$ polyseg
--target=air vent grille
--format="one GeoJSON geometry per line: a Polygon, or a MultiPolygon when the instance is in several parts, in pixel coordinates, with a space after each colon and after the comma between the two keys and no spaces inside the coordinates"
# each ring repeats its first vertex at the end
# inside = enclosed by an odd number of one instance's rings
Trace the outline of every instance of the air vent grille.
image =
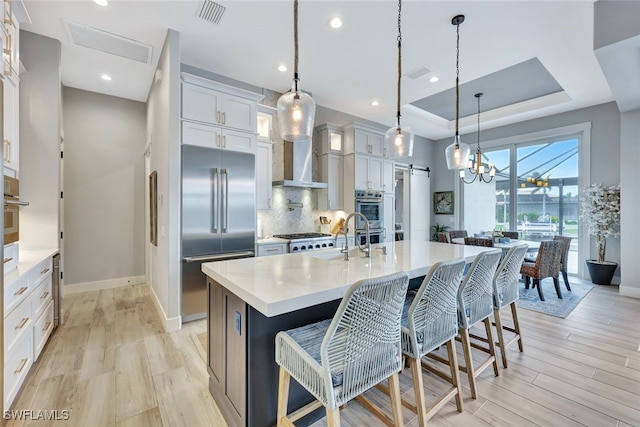
{"type": "Polygon", "coordinates": [[[421,66],[411,71],[406,73],[405,76],[415,80],[416,79],[420,77],[429,73],[431,73],[429,69],[423,66],[421,66]]]}
{"type": "Polygon", "coordinates": [[[151,64],[152,54],[152,47],[145,44],[91,27],[71,21],[65,20],[65,25],[70,41],[75,45],[89,48],[118,56],[147,64],[151,64]]]}
{"type": "Polygon", "coordinates": [[[215,24],[219,24],[227,8],[215,2],[208,0],[204,0],[200,9],[197,16],[202,19],[215,24]]]}

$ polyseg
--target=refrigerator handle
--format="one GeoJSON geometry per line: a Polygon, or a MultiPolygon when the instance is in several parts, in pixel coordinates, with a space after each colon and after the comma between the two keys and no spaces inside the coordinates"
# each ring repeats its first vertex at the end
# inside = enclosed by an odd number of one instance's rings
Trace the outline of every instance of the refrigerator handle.
{"type": "Polygon", "coordinates": [[[212,194],[212,200],[213,204],[212,217],[211,221],[212,223],[212,227],[211,232],[217,235],[218,231],[218,227],[219,215],[218,216],[219,211],[218,182],[218,168],[211,168],[212,175],[213,187],[212,194]]]}
{"type": "Polygon", "coordinates": [[[225,177],[224,204],[224,223],[222,226],[222,233],[228,233],[229,225],[229,169],[222,169],[222,173],[225,177]]]}

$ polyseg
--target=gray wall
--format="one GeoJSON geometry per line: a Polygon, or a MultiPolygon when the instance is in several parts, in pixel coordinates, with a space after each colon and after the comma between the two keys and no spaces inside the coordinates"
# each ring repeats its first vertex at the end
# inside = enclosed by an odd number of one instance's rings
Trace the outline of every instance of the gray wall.
{"type": "MultiPolygon", "coordinates": [[[[59,248],[59,196],[61,96],[60,71],[61,46],[58,40],[25,31],[20,31],[21,60],[29,72],[21,74],[20,89],[20,168],[19,174],[21,198],[30,202],[30,206],[20,209],[20,249],[42,249],[59,248]]],[[[5,85],[12,84],[5,81],[5,85]]]]}
{"type": "Polygon", "coordinates": [[[67,285],[144,275],[144,157],[146,117],[144,103],[104,95],[71,88],[64,88],[63,97],[65,141],[64,172],[65,205],[64,212],[65,236],[64,240],[66,260],[65,281],[67,285]]]}

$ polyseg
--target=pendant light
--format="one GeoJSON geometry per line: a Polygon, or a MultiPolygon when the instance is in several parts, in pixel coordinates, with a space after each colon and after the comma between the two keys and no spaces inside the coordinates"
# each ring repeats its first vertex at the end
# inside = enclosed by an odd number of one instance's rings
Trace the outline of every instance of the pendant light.
{"type": "Polygon", "coordinates": [[[455,135],[453,143],[446,148],[445,155],[448,170],[459,170],[464,169],[468,164],[470,149],[469,145],[460,142],[459,127],[459,27],[462,22],[464,22],[465,16],[463,15],[458,15],[452,18],[451,24],[456,26],[456,32],[457,36],[456,43],[456,107],[455,130],[455,135]]]}
{"type": "Polygon", "coordinates": [[[300,90],[298,70],[298,0],[294,0],[294,75],[291,91],[284,94],[278,99],[277,106],[277,113],[281,139],[289,141],[311,141],[312,134],[315,115],[315,103],[312,97],[300,90]]]}
{"type": "Polygon", "coordinates": [[[411,157],[413,152],[414,135],[410,127],[406,126],[401,126],[400,120],[401,114],[400,110],[401,104],[401,46],[402,42],[401,25],[401,18],[402,0],[398,0],[398,34],[397,39],[398,45],[398,53],[397,66],[398,70],[397,81],[397,125],[390,128],[385,135],[385,146],[389,153],[389,157],[397,159],[411,157]]]}
{"type": "Polygon", "coordinates": [[[485,174],[485,168],[482,162],[482,153],[480,147],[480,99],[483,95],[483,93],[477,93],[474,95],[477,99],[477,149],[474,161],[469,160],[468,165],[468,172],[473,175],[473,179],[470,181],[465,181],[466,173],[464,169],[460,170],[460,177],[464,183],[469,184],[473,183],[477,178],[479,183],[480,182],[490,183],[495,175],[495,166],[489,163],[489,177],[487,178],[485,174]]]}

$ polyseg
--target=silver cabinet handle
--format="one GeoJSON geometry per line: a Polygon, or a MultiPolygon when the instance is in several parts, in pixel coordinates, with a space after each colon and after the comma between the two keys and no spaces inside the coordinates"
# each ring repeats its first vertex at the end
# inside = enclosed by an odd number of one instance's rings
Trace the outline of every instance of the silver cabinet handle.
{"type": "Polygon", "coordinates": [[[22,329],[29,320],[28,316],[27,318],[23,318],[19,324],[15,327],[15,330],[22,329]]]}
{"type": "Polygon", "coordinates": [[[222,112],[222,124],[225,125],[226,125],[226,112],[222,112]]]}
{"type": "Polygon", "coordinates": [[[211,168],[213,185],[212,190],[212,199],[213,204],[212,219],[212,233],[216,234],[218,233],[218,229],[217,225],[218,221],[218,209],[219,211],[218,192],[219,187],[218,182],[218,168],[211,168]]]}
{"type": "Polygon", "coordinates": [[[219,147],[221,146],[221,138],[220,134],[216,134],[216,146],[219,147]]]}
{"type": "Polygon", "coordinates": [[[218,110],[216,112],[216,121],[217,123],[221,123],[221,112],[222,111],[218,110]]]}
{"type": "Polygon", "coordinates": [[[223,144],[223,148],[226,148],[226,135],[222,137],[223,144]]]}
{"type": "Polygon", "coordinates": [[[20,364],[18,368],[14,371],[14,374],[18,374],[21,373],[25,366],[28,361],[28,358],[23,358],[25,359],[22,359],[20,364]]]}

